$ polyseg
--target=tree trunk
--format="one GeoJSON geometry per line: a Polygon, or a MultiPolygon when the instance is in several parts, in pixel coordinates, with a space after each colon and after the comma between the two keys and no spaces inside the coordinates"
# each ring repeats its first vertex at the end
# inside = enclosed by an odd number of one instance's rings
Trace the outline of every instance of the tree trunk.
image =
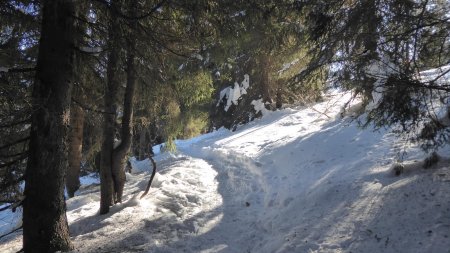
{"type": "Polygon", "coordinates": [[[109,212],[109,208],[115,203],[114,195],[114,180],[112,170],[113,162],[114,140],[117,104],[117,95],[120,84],[119,73],[120,28],[120,24],[118,12],[120,9],[120,0],[112,0],[110,8],[109,27],[108,50],[109,48],[107,71],[107,82],[104,100],[105,112],[103,126],[103,139],[101,152],[100,171],[101,194],[100,207],[100,214],[105,214],[109,212]]]}
{"type": "Polygon", "coordinates": [[[263,100],[264,103],[269,102],[267,103],[272,103],[271,94],[271,82],[270,78],[271,68],[271,60],[269,55],[260,55],[261,73],[261,93],[263,100]]]}
{"type": "Polygon", "coordinates": [[[84,112],[82,108],[76,104],[72,104],[71,109],[71,121],[70,125],[71,127],[69,135],[69,167],[67,172],[66,185],[67,191],[69,198],[73,197],[75,193],[80,187],[80,179],[79,181],[82,152],[83,129],[84,123],[84,112]]]}
{"type": "MultiPolygon", "coordinates": [[[[71,116],[69,138],[69,165],[66,178],[66,185],[67,193],[69,198],[73,197],[75,193],[80,187],[80,181],[79,179],[81,166],[84,122],[84,111],[72,98],[71,109],[71,116]]],[[[75,77],[75,84],[73,88],[72,97],[76,99],[75,101],[79,101],[84,102],[84,98],[83,91],[81,86],[87,82],[86,77],[87,68],[85,59],[82,53],[77,52],[75,66],[76,66],[77,74],[75,77]]],[[[88,27],[86,22],[80,22],[77,28],[81,32],[77,33],[76,44],[80,45],[86,43],[86,40],[84,34],[88,27]]],[[[89,10],[89,5],[88,0],[77,0],[79,15],[85,17],[89,10]]]]}
{"type": "MultiPolygon", "coordinates": [[[[135,58],[136,44],[136,40],[134,36],[136,29],[136,20],[131,20],[130,25],[131,31],[127,40],[127,82],[125,91],[122,122],[121,143],[114,150],[113,156],[112,173],[114,182],[115,198],[116,203],[122,201],[123,190],[126,178],[124,169],[126,160],[126,155],[131,147],[132,135],[133,105],[133,101],[136,82],[135,58]]],[[[130,16],[136,16],[136,9],[137,1],[133,0],[129,2],[129,8],[130,16]]]]}
{"type": "Polygon", "coordinates": [[[75,56],[74,47],[75,22],[76,8],[72,1],[57,0],[42,1],[42,17],[41,34],[35,81],[33,88],[33,106],[32,123],[30,135],[29,154],[25,176],[25,198],[23,204],[23,247],[25,252],[44,252],[67,251],[73,248],[70,239],[67,220],[65,212],[66,208],[64,196],[64,179],[67,168],[67,136],[70,119],[70,105],[75,56]]]}
{"type": "Polygon", "coordinates": [[[276,104],[275,103],[276,109],[281,109],[283,105],[283,92],[284,88],[282,83],[279,80],[277,83],[276,98],[275,100],[276,104]]]}
{"type": "Polygon", "coordinates": [[[118,5],[118,1],[111,1],[111,9],[109,24],[109,47],[107,74],[107,85],[104,99],[105,110],[103,128],[103,138],[101,154],[100,169],[101,195],[100,210],[100,214],[105,214],[109,212],[109,208],[114,204],[114,188],[112,172],[112,155],[114,147],[114,139],[116,115],[117,104],[116,103],[116,98],[119,85],[118,73],[119,69],[119,39],[120,37],[117,30],[120,26],[117,12],[119,7],[118,5]]]}

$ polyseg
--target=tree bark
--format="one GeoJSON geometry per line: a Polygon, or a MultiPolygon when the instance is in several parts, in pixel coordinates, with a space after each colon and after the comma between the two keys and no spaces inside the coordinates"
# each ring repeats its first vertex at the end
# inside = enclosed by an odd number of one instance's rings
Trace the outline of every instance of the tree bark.
{"type": "MultiPolygon", "coordinates": [[[[133,105],[133,101],[136,83],[135,57],[136,45],[136,39],[134,36],[136,29],[137,21],[133,19],[130,23],[131,32],[129,34],[127,41],[127,81],[124,98],[123,115],[122,120],[121,143],[114,150],[113,157],[112,172],[114,184],[115,202],[121,202],[122,200],[123,190],[126,178],[124,169],[126,161],[126,155],[131,147],[132,135],[133,105]]],[[[129,8],[130,16],[136,16],[137,0],[131,0],[129,3],[129,8]]]]}
{"type": "Polygon", "coordinates": [[[67,167],[67,136],[70,119],[70,105],[75,56],[74,44],[75,26],[76,7],[71,0],[42,0],[42,17],[41,34],[35,81],[33,88],[33,109],[29,148],[29,154],[25,176],[25,198],[23,204],[23,247],[25,252],[44,252],[67,251],[73,248],[70,240],[64,195],[64,180],[67,167]]]}
{"type": "Polygon", "coordinates": [[[109,49],[107,71],[107,82],[104,103],[105,109],[103,127],[103,139],[101,152],[100,171],[101,194],[100,207],[100,214],[105,214],[109,212],[109,208],[115,203],[114,198],[114,184],[112,170],[113,161],[114,139],[117,104],[117,95],[120,83],[119,76],[119,64],[120,34],[119,35],[120,25],[118,12],[120,9],[120,1],[112,0],[110,8],[108,48],[109,49]]]}
{"type": "Polygon", "coordinates": [[[74,197],[75,192],[79,189],[80,185],[80,179],[79,181],[82,152],[83,129],[84,123],[84,113],[83,109],[79,106],[72,103],[71,110],[71,121],[70,125],[71,127],[69,135],[69,167],[67,173],[66,183],[67,193],[69,198],[74,197]]]}
{"type": "MultiPolygon", "coordinates": [[[[69,198],[74,197],[75,192],[80,188],[80,181],[79,179],[81,166],[84,122],[85,113],[82,107],[72,101],[71,106],[71,117],[69,137],[69,165],[66,180],[66,185],[67,193],[69,198]]],[[[86,60],[80,52],[76,52],[76,60],[75,64],[77,72],[75,79],[76,84],[73,88],[72,97],[79,101],[84,102],[84,98],[82,85],[86,83],[86,60]]],[[[86,43],[85,37],[83,36],[88,27],[86,22],[80,22],[77,28],[79,32],[75,42],[79,45],[86,43]]],[[[78,0],[78,11],[80,16],[85,17],[89,10],[89,5],[88,0],[78,0]]]]}
{"type": "Polygon", "coordinates": [[[263,100],[264,103],[269,102],[267,103],[272,103],[271,92],[271,82],[270,78],[271,68],[271,60],[269,55],[262,54],[259,58],[260,58],[261,72],[261,93],[263,100]]]}
{"type": "MultiPolygon", "coordinates": [[[[134,36],[128,36],[127,45],[127,83],[125,91],[120,144],[114,149],[114,138],[116,115],[117,101],[116,97],[120,83],[118,76],[119,66],[118,68],[121,31],[118,12],[121,7],[121,1],[111,1],[111,9],[109,33],[109,51],[107,74],[108,78],[107,89],[105,97],[105,108],[107,112],[104,116],[104,132],[102,149],[101,168],[101,197],[100,214],[104,214],[109,212],[109,207],[115,203],[122,201],[123,190],[126,178],[124,169],[126,155],[130,149],[132,137],[133,102],[136,79],[135,66],[135,53],[136,41],[134,36]]],[[[132,14],[136,13],[137,1],[134,0],[129,2],[132,14]]],[[[131,20],[130,27],[135,28],[137,20],[131,20]]]]}
{"type": "Polygon", "coordinates": [[[147,131],[145,127],[143,126],[141,126],[141,128],[139,138],[139,160],[144,160],[146,157],[146,152],[147,148],[146,141],[146,131],[147,131]]]}

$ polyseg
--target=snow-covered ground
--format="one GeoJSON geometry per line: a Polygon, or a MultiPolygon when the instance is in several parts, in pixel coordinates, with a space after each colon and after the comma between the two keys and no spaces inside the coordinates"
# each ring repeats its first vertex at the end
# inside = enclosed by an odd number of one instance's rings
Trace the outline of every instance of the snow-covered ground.
{"type": "MultiPolygon", "coordinates": [[[[232,253],[313,252],[358,252],[367,253],[390,252],[421,252],[450,253],[450,175],[449,160],[445,158],[428,170],[422,169],[422,160],[426,157],[418,148],[407,144],[388,131],[373,132],[369,129],[361,129],[349,119],[340,117],[341,107],[349,98],[349,94],[335,92],[329,94],[324,101],[311,108],[287,109],[267,114],[264,118],[240,127],[234,133],[224,129],[189,140],[177,142],[179,152],[175,154],[162,153],[156,156],[158,171],[149,194],[140,201],[139,197],[147,183],[151,168],[149,161],[133,161],[133,172],[127,175],[127,180],[124,203],[114,206],[109,214],[98,216],[99,189],[96,183],[84,186],[75,197],[67,201],[69,222],[72,238],[78,252],[228,252],[232,253]],[[404,174],[394,176],[392,166],[406,150],[404,174]]],[[[21,248],[20,234],[14,234],[1,240],[0,252],[15,252],[21,248]]]]}

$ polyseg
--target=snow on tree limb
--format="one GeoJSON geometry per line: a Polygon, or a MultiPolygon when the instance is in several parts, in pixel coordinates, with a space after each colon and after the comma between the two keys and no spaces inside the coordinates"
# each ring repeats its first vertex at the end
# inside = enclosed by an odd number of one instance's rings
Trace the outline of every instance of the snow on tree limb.
{"type": "Polygon", "coordinates": [[[247,94],[247,90],[250,86],[249,77],[248,73],[244,75],[244,79],[240,84],[236,82],[234,83],[234,87],[229,86],[224,89],[220,92],[219,99],[219,100],[216,106],[220,105],[224,98],[227,99],[224,109],[226,112],[234,103],[234,105],[238,105],[238,101],[242,96],[243,95],[247,94]]]}
{"type": "Polygon", "coordinates": [[[93,54],[98,54],[104,51],[103,50],[101,47],[83,47],[85,46],[81,47],[80,46],[79,50],[84,53],[93,54]]]}

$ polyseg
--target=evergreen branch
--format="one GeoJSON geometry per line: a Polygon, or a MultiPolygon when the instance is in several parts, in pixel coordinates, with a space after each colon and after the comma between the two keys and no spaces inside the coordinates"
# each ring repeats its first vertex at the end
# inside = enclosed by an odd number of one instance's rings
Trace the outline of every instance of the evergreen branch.
{"type": "MultiPolygon", "coordinates": [[[[132,20],[139,20],[144,19],[150,16],[154,13],[165,4],[165,3],[171,1],[169,0],[162,0],[154,6],[149,12],[140,16],[129,16],[117,10],[117,12],[119,15],[121,17],[125,19],[132,20]]],[[[100,3],[108,7],[109,8],[111,8],[111,3],[105,0],[90,0],[92,1],[100,3]]]]}
{"type": "Polygon", "coordinates": [[[0,69],[0,73],[22,73],[35,71],[37,69],[34,67],[30,67],[26,68],[10,68],[0,69]]]}
{"type": "Polygon", "coordinates": [[[18,178],[14,180],[10,180],[10,181],[0,186],[0,190],[3,191],[9,187],[10,187],[17,184],[25,179],[25,178],[23,175],[18,178]]]}
{"type": "Polygon", "coordinates": [[[24,154],[19,157],[18,158],[6,163],[0,164],[0,168],[8,167],[20,161],[23,161],[26,157],[27,159],[28,153],[26,153],[24,154]]]}
{"type": "Polygon", "coordinates": [[[11,208],[13,212],[15,212],[17,208],[18,207],[22,205],[23,203],[23,199],[18,200],[20,201],[14,200],[8,200],[6,201],[0,200],[0,203],[10,203],[12,204],[5,207],[0,208],[0,212],[3,211],[4,211],[11,208]]]}
{"type": "Polygon", "coordinates": [[[28,137],[25,137],[21,139],[15,141],[11,143],[6,144],[2,146],[0,146],[0,150],[13,146],[26,141],[30,139],[30,136],[26,136],[28,137]]]}
{"type": "Polygon", "coordinates": [[[132,17],[134,16],[128,16],[122,13],[119,13],[123,18],[133,20],[139,20],[144,19],[148,17],[154,13],[160,8],[167,2],[169,2],[169,0],[163,0],[158,3],[147,13],[140,16],[132,17]]]}
{"type": "Polygon", "coordinates": [[[91,1],[99,3],[109,7],[110,6],[110,2],[109,2],[105,0],[91,0],[91,1]]]}
{"type": "Polygon", "coordinates": [[[79,52],[88,55],[98,55],[103,52],[105,52],[106,51],[101,48],[103,47],[76,47],[75,49],[79,52]]]}
{"type": "Polygon", "coordinates": [[[0,203],[15,203],[15,200],[7,199],[0,199],[0,203]]]}
{"type": "Polygon", "coordinates": [[[29,153],[26,151],[24,152],[19,153],[8,155],[1,155],[0,153],[0,158],[10,158],[19,156],[24,155],[29,153]]]}
{"type": "Polygon", "coordinates": [[[115,114],[115,112],[108,112],[99,110],[89,107],[84,104],[80,102],[76,99],[73,97],[72,96],[72,101],[83,109],[89,111],[102,114],[115,114]]]}
{"type": "Polygon", "coordinates": [[[28,123],[30,122],[31,118],[32,117],[30,117],[26,118],[26,119],[14,122],[7,123],[0,125],[0,128],[7,128],[23,124],[28,123]]]}
{"type": "Polygon", "coordinates": [[[188,58],[190,57],[182,53],[178,52],[177,52],[173,49],[165,45],[165,43],[163,43],[157,39],[151,34],[139,23],[139,26],[143,32],[147,35],[147,37],[161,47],[173,54],[177,56],[184,57],[184,58],[188,58]]]}

